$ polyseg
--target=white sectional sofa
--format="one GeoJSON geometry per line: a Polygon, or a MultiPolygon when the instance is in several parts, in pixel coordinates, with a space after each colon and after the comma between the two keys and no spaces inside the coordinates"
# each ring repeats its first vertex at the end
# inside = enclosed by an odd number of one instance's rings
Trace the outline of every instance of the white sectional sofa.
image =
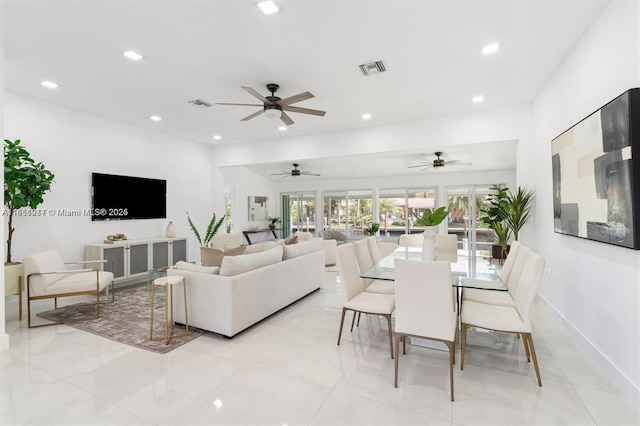
{"type": "MultiPolygon", "coordinates": [[[[313,241],[285,246],[276,246],[260,253],[224,257],[220,267],[201,267],[189,264],[177,265],[166,272],[171,276],[176,275],[184,277],[187,285],[188,319],[189,325],[223,335],[230,338],[258,322],[305,296],[320,288],[324,279],[324,253],[313,241]]],[[[183,298],[182,291],[174,291],[175,306],[183,306],[183,298]]],[[[174,314],[175,322],[185,323],[184,312],[178,308],[174,314]]]]}

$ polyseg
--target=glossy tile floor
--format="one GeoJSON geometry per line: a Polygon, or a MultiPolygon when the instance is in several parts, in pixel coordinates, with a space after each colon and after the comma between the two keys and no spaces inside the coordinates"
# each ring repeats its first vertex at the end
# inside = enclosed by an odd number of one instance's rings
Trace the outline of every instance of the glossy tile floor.
{"type": "MultiPolygon", "coordinates": [[[[335,272],[328,272],[322,289],[229,341],[210,333],[164,355],[143,351],[62,325],[28,330],[25,321],[18,323],[15,299],[7,298],[7,331],[10,335],[10,350],[0,353],[0,424],[269,424],[398,425],[421,424],[455,425],[478,424],[569,424],[584,425],[639,424],[640,415],[551,320],[542,305],[534,305],[534,337],[544,387],[537,387],[532,365],[527,363],[521,342],[510,335],[475,331],[470,332],[464,372],[455,368],[455,403],[449,400],[447,353],[411,345],[400,360],[399,388],[393,388],[394,368],[389,353],[385,321],[369,315],[352,334],[346,329],[340,346],[336,346],[343,293],[335,272]]],[[[48,302],[37,309],[44,310],[52,308],[48,302]]]]}

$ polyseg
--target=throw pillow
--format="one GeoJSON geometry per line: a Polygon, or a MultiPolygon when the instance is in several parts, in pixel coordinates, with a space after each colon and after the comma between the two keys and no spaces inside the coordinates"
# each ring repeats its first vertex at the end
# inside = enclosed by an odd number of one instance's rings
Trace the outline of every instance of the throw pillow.
{"type": "Polygon", "coordinates": [[[233,276],[282,261],[283,254],[283,247],[277,246],[269,250],[263,252],[244,255],[243,256],[227,257],[223,259],[219,274],[222,276],[233,276]]]}
{"type": "Polygon", "coordinates": [[[178,270],[182,270],[202,273],[209,274],[217,274],[219,271],[219,267],[215,266],[210,267],[197,265],[188,262],[180,261],[175,264],[174,269],[178,270]]]}
{"type": "Polygon", "coordinates": [[[235,256],[243,254],[246,246],[242,245],[237,247],[224,251],[218,249],[203,247],[201,247],[201,260],[203,266],[221,266],[223,258],[226,256],[235,256]]]}
{"type": "Polygon", "coordinates": [[[289,245],[284,247],[283,260],[294,258],[315,251],[319,251],[319,248],[316,242],[312,241],[307,242],[303,242],[293,245],[289,245]]]}
{"type": "Polygon", "coordinates": [[[284,240],[284,244],[285,246],[287,245],[296,244],[298,241],[298,237],[296,236],[289,236],[284,240]]]}
{"type": "Polygon", "coordinates": [[[201,255],[201,262],[203,266],[220,266],[224,255],[224,251],[217,249],[205,247],[200,247],[201,255]]]}

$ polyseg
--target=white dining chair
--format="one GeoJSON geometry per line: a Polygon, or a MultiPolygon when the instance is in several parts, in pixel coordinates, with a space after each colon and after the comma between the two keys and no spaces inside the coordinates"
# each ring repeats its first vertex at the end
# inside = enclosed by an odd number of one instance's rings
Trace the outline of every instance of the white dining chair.
{"type": "Polygon", "coordinates": [[[387,294],[363,292],[359,268],[357,262],[353,244],[349,243],[337,247],[337,264],[340,278],[344,288],[345,301],[343,305],[339,332],[337,344],[340,345],[341,338],[346,311],[351,311],[354,313],[351,326],[351,331],[353,331],[356,315],[361,313],[382,316],[387,320],[391,358],[393,359],[393,351],[392,334],[391,315],[395,309],[395,298],[393,294],[387,294]]]}
{"type": "MultiPolygon", "coordinates": [[[[504,263],[503,269],[508,268],[502,274],[498,273],[507,286],[507,291],[498,291],[468,288],[463,289],[462,300],[468,300],[482,303],[506,306],[515,306],[514,296],[515,290],[522,275],[527,258],[526,254],[530,251],[530,248],[522,244],[517,243],[514,249],[512,244],[512,247],[504,263]]],[[[462,278],[463,282],[468,279],[462,278]]]]}
{"type": "Polygon", "coordinates": [[[395,317],[395,387],[398,388],[399,350],[399,342],[403,339],[403,348],[406,349],[406,337],[412,337],[431,340],[444,343],[448,347],[449,353],[449,368],[451,401],[454,400],[453,366],[455,362],[455,337],[457,325],[457,315],[454,309],[454,303],[451,290],[452,277],[451,272],[451,263],[443,261],[417,261],[401,259],[395,259],[396,306],[395,317]]]}
{"type": "MultiPolygon", "coordinates": [[[[353,246],[358,266],[360,272],[364,272],[370,269],[375,265],[370,250],[370,244],[368,239],[362,239],[353,243],[353,246]]],[[[393,294],[395,289],[394,282],[363,278],[361,280],[363,288],[363,291],[367,292],[387,294],[393,294]]]]}
{"type": "Polygon", "coordinates": [[[399,238],[398,243],[400,247],[422,247],[424,238],[423,234],[402,234],[399,238]]]}
{"type": "Polygon", "coordinates": [[[507,333],[514,333],[522,337],[527,359],[530,363],[532,357],[539,387],[542,385],[536,354],[531,333],[532,331],[530,315],[530,311],[543,275],[545,260],[538,254],[528,249],[525,253],[519,253],[518,257],[523,256],[525,260],[521,276],[514,290],[514,306],[506,306],[482,303],[469,300],[463,300],[461,310],[461,371],[464,365],[467,335],[468,329],[474,327],[507,333]]]}

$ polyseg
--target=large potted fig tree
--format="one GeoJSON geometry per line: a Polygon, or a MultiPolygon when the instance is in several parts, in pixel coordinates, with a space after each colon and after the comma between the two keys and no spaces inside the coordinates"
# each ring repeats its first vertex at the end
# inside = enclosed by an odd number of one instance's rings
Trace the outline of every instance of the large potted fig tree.
{"type": "Polygon", "coordinates": [[[15,229],[13,221],[17,211],[23,208],[35,209],[43,202],[44,195],[50,190],[55,175],[44,167],[44,163],[33,160],[27,149],[22,145],[20,140],[11,141],[4,139],[4,196],[5,214],[8,218],[8,226],[5,268],[5,295],[14,294],[21,294],[21,287],[19,277],[23,276],[23,265],[18,262],[14,262],[12,256],[12,245],[15,229]]]}
{"type": "Polygon", "coordinates": [[[509,199],[509,188],[502,184],[495,184],[490,187],[491,193],[480,208],[480,221],[486,224],[490,230],[494,230],[494,243],[492,246],[492,258],[499,259],[504,259],[508,251],[508,246],[512,231],[507,225],[506,220],[509,215],[510,208],[509,199]]]}

